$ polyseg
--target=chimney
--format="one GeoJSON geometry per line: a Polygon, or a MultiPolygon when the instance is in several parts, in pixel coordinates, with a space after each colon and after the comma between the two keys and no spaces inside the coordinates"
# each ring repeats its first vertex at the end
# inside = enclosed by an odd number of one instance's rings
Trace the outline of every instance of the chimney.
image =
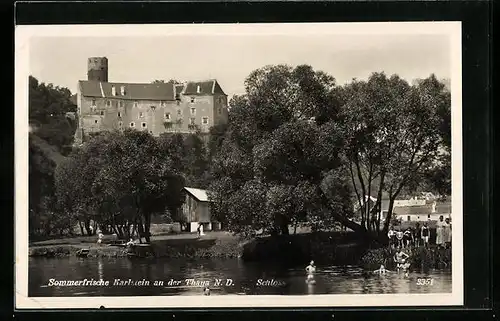
{"type": "Polygon", "coordinates": [[[121,89],[121,95],[124,96],[125,94],[125,86],[122,85],[120,89],[121,89]]]}
{"type": "Polygon", "coordinates": [[[116,90],[115,86],[112,86],[112,96],[116,96],[116,90]]]}
{"type": "Polygon", "coordinates": [[[197,93],[200,93],[201,91],[201,89],[199,85],[197,87],[197,93]]]}

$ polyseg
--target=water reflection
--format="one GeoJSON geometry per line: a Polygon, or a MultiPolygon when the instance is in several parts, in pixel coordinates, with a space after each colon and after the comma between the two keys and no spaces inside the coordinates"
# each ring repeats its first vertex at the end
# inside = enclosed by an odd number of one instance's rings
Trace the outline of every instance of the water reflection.
{"type": "Polygon", "coordinates": [[[303,267],[291,268],[279,265],[248,263],[236,259],[196,260],[170,259],[154,260],[131,260],[124,258],[90,258],[84,259],[71,257],[62,259],[30,258],[29,265],[29,296],[141,296],[182,295],[202,295],[202,287],[186,286],[186,278],[201,282],[210,282],[212,295],[237,294],[284,294],[302,294],[306,295],[317,294],[373,294],[396,293],[451,293],[451,272],[435,270],[423,271],[413,271],[407,279],[403,274],[391,273],[384,275],[370,274],[355,266],[319,266],[315,275],[316,284],[305,283],[305,272],[303,267]],[[102,287],[92,286],[48,286],[49,279],[75,281],[94,278],[106,280],[113,284],[115,279],[126,280],[150,280],[149,286],[135,286],[131,285],[102,287]],[[417,278],[432,278],[433,284],[430,286],[417,284],[417,278]],[[227,279],[233,279],[234,285],[224,286],[227,279]],[[214,286],[215,279],[220,279],[223,285],[214,286]],[[163,284],[155,284],[155,281],[163,281],[163,284]]]}

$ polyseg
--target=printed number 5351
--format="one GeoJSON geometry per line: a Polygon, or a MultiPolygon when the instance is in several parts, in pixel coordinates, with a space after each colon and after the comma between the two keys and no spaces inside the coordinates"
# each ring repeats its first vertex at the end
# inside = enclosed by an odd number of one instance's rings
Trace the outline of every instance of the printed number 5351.
{"type": "Polygon", "coordinates": [[[422,285],[427,286],[433,285],[433,279],[431,278],[417,278],[416,284],[418,285],[422,285]]]}

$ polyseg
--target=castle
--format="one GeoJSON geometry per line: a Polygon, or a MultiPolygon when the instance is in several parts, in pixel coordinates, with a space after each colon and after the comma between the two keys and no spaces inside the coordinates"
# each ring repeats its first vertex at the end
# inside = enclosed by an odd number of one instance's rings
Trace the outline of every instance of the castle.
{"type": "Polygon", "coordinates": [[[168,132],[189,133],[197,131],[208,133],[210,127],[228,122],[227,96],[215,79],[203,81],[191,81],[180,84],[171,82],[165,83],[124,83],[108,82],[108,59],[104,57],[90,57],[88,61],[88,80],[79,80],[76,98],[77,102],[78,125],[75,135],[75,143],[82,143],[92,133],[107,130],[122,130],[128,128],[147,131],[155,136],[168,132]]]}

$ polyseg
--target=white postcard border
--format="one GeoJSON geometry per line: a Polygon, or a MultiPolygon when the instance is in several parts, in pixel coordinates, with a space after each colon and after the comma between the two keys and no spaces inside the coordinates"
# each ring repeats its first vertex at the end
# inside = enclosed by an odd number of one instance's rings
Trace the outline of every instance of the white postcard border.
{"type": "Polygon", "coordinates": [[[152,308],[259,307],[314,307],[451,306],[463,305],[464,299],[463,252],[462,121],[462,71],[461,22],[379,22],[373,23],[234,24],[136,25],[72,25],[16,26],[15,33],[15,209],[15,309],[29,309],[52,308],[57,309],[80,308],[141,308],[148,307],[152,308]],[[452,208],[453,212],[452,247],[452,293],[420,294],[306,295],[278,295],[168,296],[102,297],[28,297],[28,127],[28,107],[29,43],[31,37],[67,37],[90,36],[94,37],[115,36],[149,36],[188,35],[193,33],[211,35],[215,34],[241,36],[250,35],[263,35],[346,34],[445,34],[450,36],[451,49],[452,137],[452,208]]]}

